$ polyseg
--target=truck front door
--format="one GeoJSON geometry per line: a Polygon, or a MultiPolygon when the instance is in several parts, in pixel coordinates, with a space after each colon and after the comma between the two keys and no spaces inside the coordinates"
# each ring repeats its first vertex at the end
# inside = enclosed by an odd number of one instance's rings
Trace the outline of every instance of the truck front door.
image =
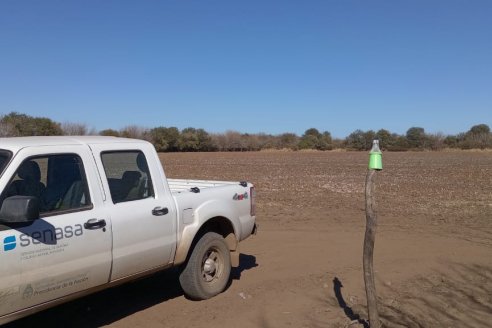
{"type": "Polygon", "coordinates": [[[65,146],[26,148],[17,155],[2,177],[9,180],[0,197],[0,202],[9,197],[19,195],[37,197],[40,204],[40,218],[29,224],[14,224],[0,223],[0,316],[33,306],[101,285],[108,282],[111,266],[111,219],[105,214],[101,193],[102,189],[93,158],[87,146],[77,145],[65,146]]]}

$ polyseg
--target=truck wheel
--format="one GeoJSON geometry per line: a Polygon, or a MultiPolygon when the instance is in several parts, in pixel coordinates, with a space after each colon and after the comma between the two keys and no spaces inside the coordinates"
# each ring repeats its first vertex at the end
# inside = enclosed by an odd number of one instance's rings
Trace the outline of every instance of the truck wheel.
{"type": "Polygon", "coordinates": [[[188,261],[179,278],[181,286],[187,296],[192,299],[197,300],[202,300],[210,298],[224,291],[229,279],[231,268],[230,252],[224,238],[219,234],[212,232],[208,232],[202,236],[194,248],[188,261]]]}

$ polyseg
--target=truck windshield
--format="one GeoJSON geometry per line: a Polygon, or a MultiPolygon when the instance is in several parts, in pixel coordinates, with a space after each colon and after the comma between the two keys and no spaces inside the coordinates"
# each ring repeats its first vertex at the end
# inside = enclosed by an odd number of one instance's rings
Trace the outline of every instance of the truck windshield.
{"type": "Polygon", "coordinates": [[[3,172],[11,157],[11,152],[4,150],[0,150],[0,177],[3,172]]]}

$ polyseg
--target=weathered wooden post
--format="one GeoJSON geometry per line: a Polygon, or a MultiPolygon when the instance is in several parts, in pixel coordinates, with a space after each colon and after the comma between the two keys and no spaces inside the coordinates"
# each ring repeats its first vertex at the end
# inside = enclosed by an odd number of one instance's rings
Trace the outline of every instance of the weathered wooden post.
{"type": "Polygon", "coordinates": [[[382,154],[379,147],[379,140],[374,140],[370,154],[368,172],[367,171],[365,191],[366,227],[363,250],[363,268],[369,318],[369,323],[371,328],[378,328],[381,326],[377,307],[377,298],[374,278],[373,261],[373,256],[375,239],[377,227],[377,217],[375,191],[375,179],[379,170],[382,170],[382,154]]]}

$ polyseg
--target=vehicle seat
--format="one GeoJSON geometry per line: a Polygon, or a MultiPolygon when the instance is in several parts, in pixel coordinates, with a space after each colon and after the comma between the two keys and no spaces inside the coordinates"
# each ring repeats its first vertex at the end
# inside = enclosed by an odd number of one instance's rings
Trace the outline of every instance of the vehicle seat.
{"type": "Polygon", "coordinates": [[[41,173],[39,165],[33,160],[22,163],[17,172],[18,177],[22,180],[13,181],[9,188],[8,195],[11,196],[17,195],[26,196],[32,196],[40,198],[45,189],[45,185],[41,182],[41,173]]]}
{"type": "Polygon", "coordinates": [[[125,171],[122,176],[121,191],[122,196],[123,194],[122,200],[132,200],[139,199],[139,190],[140,182],[142,174],[137,171],[125,171]]]}
{"type": "Polygon", "coordinates": [[[138,194],[140,198],[147,198],[149,195],[149,190],[151,190],[150,181],[149,176],[150,178],[150,175],[147,163],[145,157],[143,153],[139,153],[137,157],[137,165],[142,174],[139,184],[138,194]]]}
{"type": "Polygon", "coordinates": [[[81,180],[78,180],[73,182],[63,197],[59,209],[63,210],[66,209],[73,209],[78,208],[86,204],[85,194],[85,190],[84,185],[81,180]]]}
{"type": "Polygon", "coordinates": [[[80,171],[77,164],[68,162],[59,165],[56,172],[56,176],[54,176],[54,182],[48,185],[43,195],[42,202],[42,207],[43,211],[51,211],[60,209],[63,202],[67,198],[67,203],[65,204],[63,209],[69,209],[70,202],[68,200],[70,196],[66,196],[77,181],[81,181],[80,171]]]}

